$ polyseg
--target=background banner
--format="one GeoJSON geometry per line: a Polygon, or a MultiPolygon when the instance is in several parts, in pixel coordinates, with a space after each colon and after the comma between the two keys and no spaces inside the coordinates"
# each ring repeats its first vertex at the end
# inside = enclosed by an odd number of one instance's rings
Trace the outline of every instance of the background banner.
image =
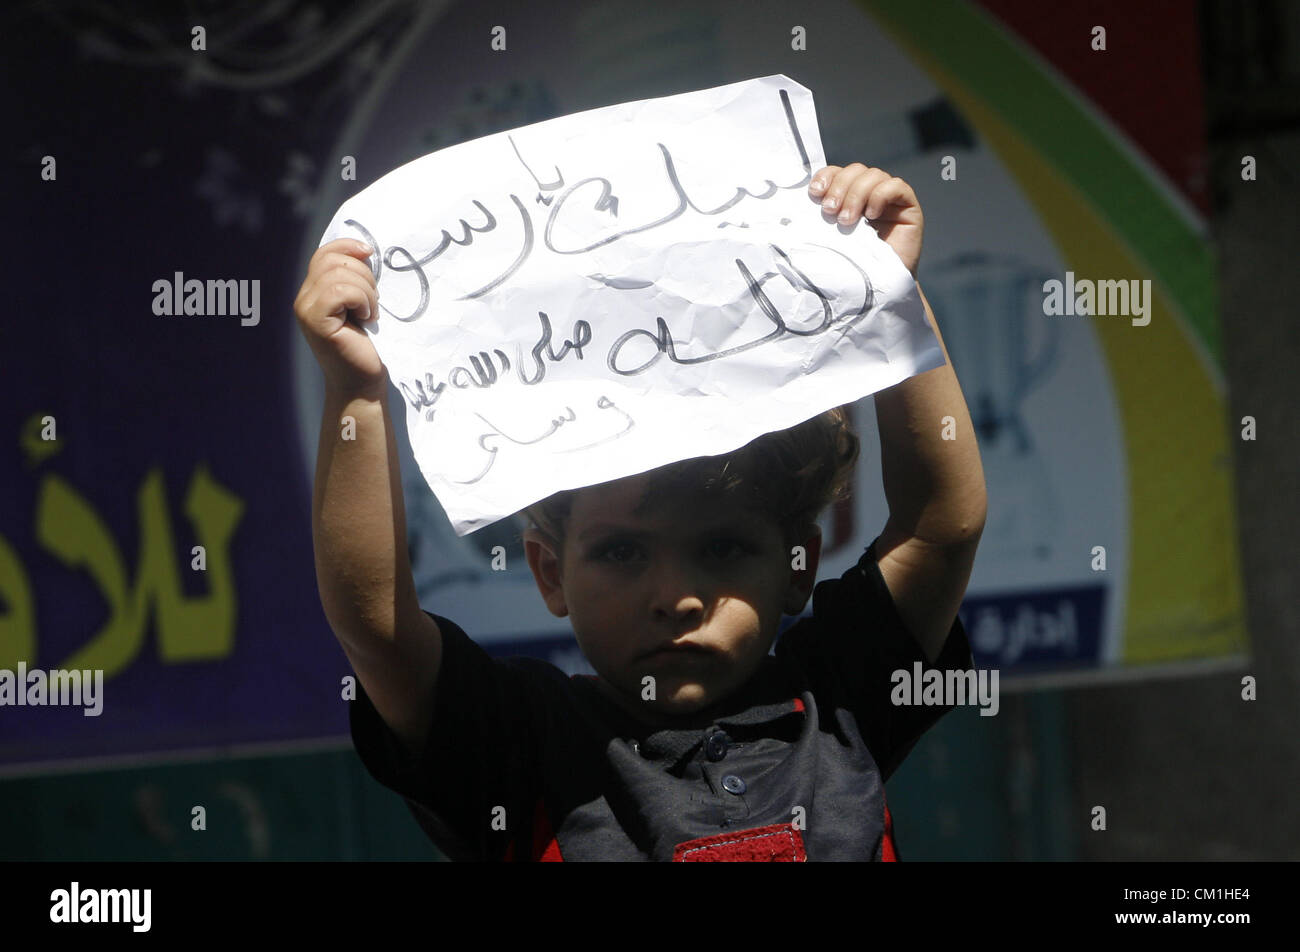
{"type": "MultiPolygon", "coordinates": [[[[927,218],[919,280],[935,311],[980,434],[990,514],[962,613],[980,667],[999,667],[1004,687],[1064,680],[1092,681],[1230,664],[1247,651],[1240,582],[1212,258],[1206,231],[1193,6],[1175,6],[1161,58],[1113,57],[1104,74],[1066,75],[980,5],[816,0],[800,16],[817,38],[816,53],[793,53],[783,4],[701,4],[644,17],[640,2],[524,6],[510,17],[508,56],[491,51],[492,16],[472,4],[439,2],[385,8],[390,16],[294,17],[277,24],[257,63],[231,54],[230,24],[211,18],[204,55],[189,49],[190,16],[159,20],[152,40],[92,13],[54,33],[59,56],[121,57],[121,86],[83,84],[76,69],[22,74],[23,123],[6,249],[23,277],[5,327],[0,388],[0,482],[0,668],[103,670],[102,714],[88,718],[81,707],[0,707],[0,767],[13,773],[81,761],[280,744],[340,743],[348,729],[340,681],[351,671],[319,608],[310,537],[311,484],[321,411],[321,376],[293,320],[292,301],[322,232],[341,202],[401,164],[446,145],[589,108],[783,72],[813,92],[828,161],[882,166],[914,186],[927,218]],[[1137,280],[1150,318],[1046,313],[1044,284],[1137,280]],[[233,282],[203,314],[159,314],[157,282],[233,282]],[[1176,107],[1150,118],[1126,92],[1156,79],[1188,89],[1176,107]],[[331,43],[350,47],[346,70],[329,67],[331,43]]],[[[404,445],[402,464],[414,571],[422,605],[454,620],[494,652],[539,654],[568,671],[586,670],[566,622],[545,612],[510,519],[458,538],[404,445]],[[506,547],[506,570],[491,568],[496,545],[506,547]]],[[[836,576],[855,561],[886,520],[871,399],[851,407],[864,450],[854,500],[826,513],[821,578],[836,576]]]]}

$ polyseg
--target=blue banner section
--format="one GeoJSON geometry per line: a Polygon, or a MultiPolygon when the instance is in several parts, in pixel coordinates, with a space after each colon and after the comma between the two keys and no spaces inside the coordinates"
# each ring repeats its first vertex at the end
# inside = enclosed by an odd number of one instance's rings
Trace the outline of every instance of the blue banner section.
{"type": "Polygon", "coordinates": [[[958,612],[969,636],[976,667],[1009,669],[1008,674],[1029,675],[1048,670],[1059,673],[1098,667],[1103,664],[1101,631],[1106,590],[1103,586],[1047,589],[1010,595],[967,597],[958,612]]]}

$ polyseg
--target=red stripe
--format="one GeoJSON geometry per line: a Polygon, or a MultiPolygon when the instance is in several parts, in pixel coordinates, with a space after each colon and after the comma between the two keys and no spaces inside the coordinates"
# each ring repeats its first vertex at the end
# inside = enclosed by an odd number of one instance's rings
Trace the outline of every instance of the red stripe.
{"type": "Polygon", "coordinates": [[[533,861],[542,862],[562,862],[563,858],[549,820],[543,800],[539,799],[536,806],[534,822],[533,861]]]}
{"type": "Polygon", "coordinates": [[[897,856],[893,837],[892,824],[892,818],[886,802],[884,809],[885,822],[881,857],[881,862],[895,862],[899,861],[897,856]]]}
{"type": "MultiPolygon", "coordinates": [[[[533,839],[529,861],[538,862],[559,862],[563,860],[548,817],[543,800],[539,799],[536,804],[533,822],[533,839]]],[[[508,843],[502,859],[503,862],[516,862],[523,861],[516,855],[514,839],[508,843]]]]}
{"type": "Polygon", "coordinates": [[[793,702],[794,704],[794,710],[798,712],[805,712],[805,707],[803,701],[799,698],[795,698],[793,702]]]}

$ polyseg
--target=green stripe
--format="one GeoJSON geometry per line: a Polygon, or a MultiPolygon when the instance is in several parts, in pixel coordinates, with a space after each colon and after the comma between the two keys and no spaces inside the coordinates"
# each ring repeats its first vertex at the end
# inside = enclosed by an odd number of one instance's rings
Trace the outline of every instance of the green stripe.
{"type": "MultiPolygon", "coordinates": [[[[1217,295],[1213,246],[1192,230],[1169,201],[1151,183],[1146,172],[1120,151],[1110,134],[1072,101],[1049,75],[1015,43],[995,20],[962,0],[858,0],[923,67],[932,58],[962,84],[964,91],[981,98],[1081,191],[1154,272],[1151,276],[1165,287],[1221,371],[1222,365],[1216,309],[1217,295]]],[[[1090,43],[1090,36],[1079,36],[1080,45],[1090,43]]]]}

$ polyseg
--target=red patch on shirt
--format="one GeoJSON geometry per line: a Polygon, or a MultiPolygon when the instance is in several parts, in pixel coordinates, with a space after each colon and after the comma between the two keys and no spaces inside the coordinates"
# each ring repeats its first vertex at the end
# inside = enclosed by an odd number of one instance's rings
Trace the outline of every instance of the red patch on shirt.
{"type": "Polygon", "coordinates": [[[806,862],[806,853],[800,831],[791,824],[779,824],[742,831],[725,833],[683,842],[675,848],[673,862],[806,862]]]}

